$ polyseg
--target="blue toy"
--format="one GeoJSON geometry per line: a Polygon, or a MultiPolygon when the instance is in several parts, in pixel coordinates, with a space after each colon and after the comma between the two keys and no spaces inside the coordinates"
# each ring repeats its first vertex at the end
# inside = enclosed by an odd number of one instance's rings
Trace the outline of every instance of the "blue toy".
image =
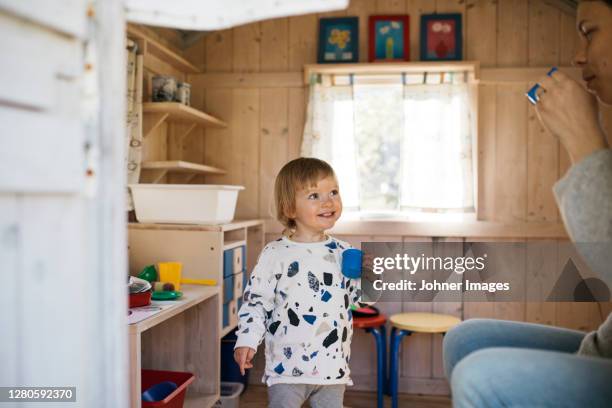
{"type": "Polygon", "coordinates": [[[352,279],[356,279],[361,277],[362,265],[363,252],[361,250],[352,248],[350,249],[346,249],[342,254],[342,272],[345,277],[352,279]]]}
{"type": "MultiPolygon", "coordinates": [[[[540,85],[536,83],[525,95],[533,105],[537,104],[537,103],[539,99],[536,93],[537,91],[540,87],[540,85]]],[[[552,76],[552,74],[558,70],[556,67],[552,67],[548,73],[547,72],[547,76],[552,76]]]]}
{"type": "Polygon", "coordinates": [[[155,402],[163,400],[175,390],[177,389],[177,384],[168,380],[163,382],[159,383],[152,386],[142,393],[142,401],[149,402],[155,402]]]}

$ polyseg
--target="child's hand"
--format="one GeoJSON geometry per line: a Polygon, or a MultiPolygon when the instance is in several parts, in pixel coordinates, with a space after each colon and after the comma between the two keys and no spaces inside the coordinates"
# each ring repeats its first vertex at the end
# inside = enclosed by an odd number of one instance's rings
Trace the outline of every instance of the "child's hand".
{"type": "Polygon", "coordinates": [[[234,350],[234,358],[236,362],[240,368],[241,375],[245,375],[245,369],[251,368],[253,367],[252,360],[256,352],[257,351],[249,347],[239,347],[234,350]]]}

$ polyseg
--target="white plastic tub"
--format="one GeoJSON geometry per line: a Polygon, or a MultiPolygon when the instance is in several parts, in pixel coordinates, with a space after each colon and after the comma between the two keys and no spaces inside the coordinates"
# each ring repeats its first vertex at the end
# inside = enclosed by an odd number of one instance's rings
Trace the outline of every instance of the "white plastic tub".
{"type": "Polygon", "coordinates": [[[215,403],[214,408],[239,408],[239,399],[244,387],[243,383],[229,382],[221,382],[221,393],[220,400],[215,403]]]}
{"type": "Polygon", "coordinates": [[[234,217],[238,193],[244,186],[217,185],[205,185],[153,184],[133,184],[129,186],[132,192],[137,220],[142,223],[216,224],[229,223],[234,217]]]}

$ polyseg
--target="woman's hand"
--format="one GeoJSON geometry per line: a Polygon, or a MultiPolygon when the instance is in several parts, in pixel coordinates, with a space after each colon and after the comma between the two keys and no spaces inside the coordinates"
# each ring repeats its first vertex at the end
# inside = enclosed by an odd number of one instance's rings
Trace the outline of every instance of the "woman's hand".
{"type": "Polygon", "coordinates": [[[380,279],[379,275],[373,272],[374,264],[374,255],[370,253],[364,253],[362,260],[362,272],[361,274],[362,284],[364,280],[369,281],[373,286],[373,282],[380,279]]]}
{"type": "Polygon", "coordinates": [[[372,270],[373,268],[374,256],[370,253],[365,253],[364,251],[362,259],[362,270],[365,269],[372,270]]]}
{"type": "Polygon", "coordinates": [[[257,351],[249,347],[239,347],[234,350],[234,358],[236,362],[240,368],[241,375],[245,375],[245,370],[253,367],[252,360],[256,352],[257,351]]]}
{"type": "Polygon", "coordinates": [[[543,126],[558,138],[567,151],[573,164],[577,163],[583,158],[600,149],[607,147],[605,135],[600,125],[598,117],[598,104],[595,96],[587,92],[584,87],[563,73],[556,71],[550,76],[546,76],[538,82],[541,88],[538,92],[539,101],[536,105],[536,112],[543,126]]]}

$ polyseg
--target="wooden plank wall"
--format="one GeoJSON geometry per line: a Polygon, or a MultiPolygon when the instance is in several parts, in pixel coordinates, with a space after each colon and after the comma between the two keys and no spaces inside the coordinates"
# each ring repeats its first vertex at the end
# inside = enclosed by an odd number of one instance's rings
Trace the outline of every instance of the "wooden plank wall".
{"type": "MultiPolygon", "coordinates": [[[[242,74],[247,73],[284,73],[301,71],[303,64],[316,62],[318,19],[322,17],[350,15],[360,17],[360,61],[367,61],[367,17],[372,14],[409,14],[411,18],[411,58],[418,61],[419,17],[422,13],[441,12],[462,12],[464,24],[464,54],[467,60],[479,60],[483,67],[545,67],[556,65],[570,65],[575,43],[574,16],[546,0],[517,1],[511,0],[445,0],[425,1],[403,0],[352,0],[348,10],[263,21],[209,34],[185,53],[198,65],[204,67],[206,73],[242,74]]],[[[524,92],[530,84],[513,82],[480,85],[479,196],[479,219],[493,221],[559,221],[558,214],[550,187],[568,167],[568,160],[557,141],[540,127],[533,109],[526,103],[524,92]]],[[[283,164],[299,154],[306,102],[304,87],[279,87],[273,84],[255,86],[217,87],[207,91],[198,86],[199,76],[190,76],[194,86],[195,105],[220,116],[231,124],[230,129],[209,131],[204,142],[203,162],[229,169],[228,176],[209,178],[215,182],[240,182],[249,188],[240,198],[237,214],[242,217],[269,217],[273,181],[276,173],[283,164]],[[219,138],[230,139],[220,143],[219,138]]]]}
{"type": "MultiPolygon", "coordinates": [[[[577,38],[574,26],[575,15],[552,0],[351,0],[349,9],[332,13],[306,15],[265,21],[211,33],[184,53],[207,74],[225,74],[226,82],[235,86],[205,88],[203,75],[189,76],[192,86],[192,104],[220,117],[231,125],[226,129],[207,130],[204,136],[194,132],[181,149],[200,162],[228,169],[228,176],[206,177],[206,182],[244,185],[247,189],[240,194],[237,212],[239,218],[270,218],[274,177],[283,164],[299,155],[306,105],[306,89],[299,85],[283,86],[273,81],[262,81],[256,85],[241,83],[244,73],[275,73],[280,82],[284,75],[301,71],[304,64],[316,62],[318,18],[332,16],[360,16],[360,61],[367,61],[367,16],[374,14],[410,14],[411,24],[410,59],[419,60],[419,15],[433,12],[457,12],[463,14],[464,54],[466,60],[479,60],[482,67],[542,67],[543,74],[552,65],[570,66],[577,38]]],[[[569,158],[557,141],[540,126],[533,109],[526,101],[524,93],[531,83],[501,82],[479,85],[478,196],[478,216],[480,220],[506,222],[561,222],[551,188],[569,167],[569,158]]],[[[547,323],[586,330],[595,328],[605,315],[609,305],[600,311],[597,304],[417,304],[380,305],[385,313],[420,310],[449,312],[463,318],[488,317],[547,323]]],[[[404,342],[400,387],[404,392],[447,394],[448,388],[442,370],[440,339],[432,336],[412,336],[404,342]]],[[[356,331],[354,339],[353,375],[357,388],[372,389],[375,363],[371,336],[356,331]]],[[[434,241],[432,237],[366,236],[349,235],[342,237],[357,246],[364,241],[434,241]]],[[[257,383],[261,375],[262,364],[260,355],[251,379],[257,383]]],[[[150,150],[163,153],[164,147],[150,150]]]]}

